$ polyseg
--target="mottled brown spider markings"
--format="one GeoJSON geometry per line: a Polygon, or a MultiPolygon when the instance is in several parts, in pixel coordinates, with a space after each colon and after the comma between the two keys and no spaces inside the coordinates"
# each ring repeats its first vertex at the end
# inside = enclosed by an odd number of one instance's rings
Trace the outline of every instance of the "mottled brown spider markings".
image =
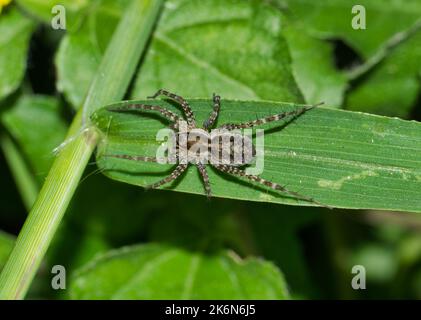
{"type": "MultiPolygon", "coordinates": [[[[190,164],[195,165],[198,169],[204,184],[204,188],[208,197],[211,197],[211,188],[206,166],[207,164],[224,173],[247,179],[270,188],[290,195],[295,198],[327,207],[311,198],[289,190],[283,186],[273,182],[264,179],[256,175],[247,174],[240,166],[250,163],[252,159],[238,163],[228,163],[214,162],[210,161],[206,163],[196,156],[189,156],[182,161],[178,154],[180,150],[177,139],[177,165],[170,175],[159,181],[146,187],[148,188],[158,188],[163,185],[175,180],[187,169],[190,164]]],[[[213,109],[209,117],[203,124],[203,129],[197,127],[195,117],[191,108],[185,99],[177,95],[162,89],[149,98],[155,98],[161,95],[165,96],[179,104],[182,108],[187,121],[187,132],[197,131],[199,135],[209,135],[208,132],[213,126],[218,116],[220,109],[220,96],[213,94],[213,109]]],[[[278,121],[287,117],[297,117],[307,111],[317,106],[318,105],[308,106],[295,110],[272,115],[251,121],[237,124],[231,123],[227,123],[216,129],[223,129],[230,132],[236,129],[242,129],[255,127],[270,122],[278,121]]],[[[140,104],[129,104],[121,107],[110,107],[109,111],[120,112],[135,110],[146,110],[157,111],[171,123],[170,127],[175,130],[179,130],[179,124],[185,120],[171,111],[159,106],[140,104]]],[[[156,157],[128,155],[106,155],[106,156],[136,161],[155,162],[159,162],[156,157]]],[[[209,150],[212,143],[220,143],[219,140],[213,140],[208,137],[208,145],[204,147],[209,150]]],[[[187,149],[191,148],[197,143],[187,143],[187,149]]],[[[253,157],[255,152],[252,144],[253,152],[253,157]]],[[[246,145],[244,139],[242,144],[246,145]]]]}

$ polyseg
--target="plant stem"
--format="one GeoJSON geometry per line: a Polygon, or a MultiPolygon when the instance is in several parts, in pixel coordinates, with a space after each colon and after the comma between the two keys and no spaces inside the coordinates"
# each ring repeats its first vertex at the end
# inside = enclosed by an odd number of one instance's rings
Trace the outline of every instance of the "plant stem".
{"type": "MultiPolygon", "coordinates": [[[[21,231],[11,255],[1,275],[0,282],[1,291],[0,298],[5,299],[16,299],[24,296],[36,271],[61,220],[94,148],[97,135],[95,131],[91,130],[81,134],[64,148],[54,163],[48,175],[45,183],[21,231]]],[[[80,123],[80,114],[75,120],[70,131],[71,134],[78,130],[80,123]]]]}
{"type": "Polygon", "coordinates": [[[133,0],[126,10],[108,46],[96,75],[90,87],[88,95],[73,122],[70,128],[65,145],[54,162],[43,187],[18,237],[16,244],[0,277],[0,299],[20,299],[24,297],[74,193],[81,177],[99,138],[97,131],[89,126],[89,115],[94,111],[104,105],[122,99],[134,73],[138,62],[149,38],[161,7],[163,0],[133,0]]]}

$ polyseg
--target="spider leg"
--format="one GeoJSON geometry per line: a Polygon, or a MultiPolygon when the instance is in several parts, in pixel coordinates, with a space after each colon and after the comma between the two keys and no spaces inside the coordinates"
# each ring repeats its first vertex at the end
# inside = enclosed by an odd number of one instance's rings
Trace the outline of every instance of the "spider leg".
{"type": "Polygon", "coordinates": [[[198,163],[197,166],[201,175],[204,185],[205,190],[208,198],[212,197],[211,196],[211,189],[209,181],[209,177],[207,172],[206,167],[204,164],[198,163]]]}
{"type": "Polygon", "coordinates": [[[255,120],[237,124],[230,123],[222,125],[221,128],[224,128],[228,130],[239,129],[249,128],[267,123],[275,121],[278,121],[286,117],[291,116],[297,117],[306,112],[322,104],[324,103],[322,103],[314,105],[308,106],[288,112],[285,112],[265,117],[261,118],[255,120]]]}
{"type": "Polygon", "coordinates": [[[178,115],[171,111],[159,106],[140,104],[128,104],[123,106],[117,107],[109,107],[108,110],[111,111],[116,112],[120,112],[138,110],[156,111],[158,112],[168,120],[171,122],[173,122],[172,127],[173,127],[177,128],[178,124],[181,119],[178,115]]]}
{"type": "Polygon", "coordinates": [[[146,189],[150,189],[150,188],[154,189],[159,187],[170,182],[175,180],[187,169],[188,165],[189,164],[179,164],[172,172],[170,175],[159,181],[150,185],[145,186],[146,189]]]}
{"type": "Polygon", "coordinates": [[[293,191],[291,191],[284,187],[276,183],[266,180],[258,176],[254,175],[248,175],[245,171],[232,166],[226,165],[212,165],[217,169],[225,173],[231,174],[237,176],[246,178],[250,180],[266,186],[272,189],[280,191],[288,194],[300,200],[303,200],[309,202],[314,203],[320,206],[330,208],[330,207],[323,204],[317,201],[310,197],[305,196],[293,191]]]}
{"type": "Polygon", "coordinates": [[[101,156],[110,157],[122,159],[137,161],[148,162],[157,162],[157,158],[156,157],[142,156],[135,156],[120,154],[122,155],[114,154],[106,154],[101,156]]]}
{"type": "Polygon", "coordinates": [[[185,99],[180,96],[179,96],[164,89],[160,89],[152,96],[147,97],[152,99],[158,97],[159,95],[163,95],[180,104],[184,112],[187,119],[188,124],[192,126],[193,127],[197,126],[196,125],[195,117],[191,108],[185,99]]]}
{"type": "Polygon", "coordinates": [[[214,93],[213,96],[213,110],[210,115],[209,117],[203,124],[204,129],[207,130],[212,127],[217,118],[219,114],[220,108],[220,96],[214,93]]]}

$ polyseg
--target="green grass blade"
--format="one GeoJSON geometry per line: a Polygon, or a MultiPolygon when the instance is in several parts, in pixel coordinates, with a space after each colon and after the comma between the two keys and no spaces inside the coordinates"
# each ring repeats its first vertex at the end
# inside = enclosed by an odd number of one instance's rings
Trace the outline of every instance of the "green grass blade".
{"type": "MultiPolygon", "coordinates": [[[[81,135],[66,146],[55,161],[50,171],[35,203],[19,235],[15,246],[0,276],[0,299],[20,299],[24,297],[54,234],[62,218],[76,188],[94,148],[97,134],[92,130],[81,135]]],[[[81,125],[80,116],[78,116],[73,123],[69,134],[76,134],[81,125]]]]}
{"type": "MultiPolygon", "coordinates": [[[[283,127],[284,122],[265,125],[265,152],[263,177],[332,207],[360,209],[365,208],[421,212],[421,123],[354,112],[320,108],[309,111],[288,125],[283,127]]],[[[95,123],[103,135],[97,158],[100,170],[113,179],[141,186],[155,182],[168,175],[172,166],[150,163],[146,163],[101,156],[105,154],[121,154],[155,156],[157,148],[162,142],[156,141],[155,137],[158,130],[169,125],[154,114],[132,112],[120,113],[108,111],[104,108],[95,113],[93,117],[95,123]]],[[[210,179],[214,196],[245,200],[304,205],[312,204],[296,200],[246,182],[209,170],[210,179]]],[[[299,107],[286,103],[222,100],[220,117],[217,125],[229,122],[241,122],[299,107]]],[[[199,194],[203,194],[203,186],[196,168],[192,167],[177,183],[165,187],[178,191],[199,194]]],[[[191,103],[200,124],[208,116],[213,102],[206,100],[192,100],[191,103]]],[[[147,101],[148,104],[156,104],[175,110],[175,107],[163,101],[147,101]]]]}

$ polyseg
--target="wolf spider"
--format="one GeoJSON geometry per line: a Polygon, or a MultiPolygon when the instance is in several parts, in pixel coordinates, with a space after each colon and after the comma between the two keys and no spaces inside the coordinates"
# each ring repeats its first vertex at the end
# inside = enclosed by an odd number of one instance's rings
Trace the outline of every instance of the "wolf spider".
{"type": "MultiPolygon", "coordinates": [[[[208,119],[203,124],[203,129],[197,127],[195,116],[191,108],[185,99],[163,89],[159,89],[153,96],[147,97],[152,99],[162,95],[179,104],[183,111],[187,121],[187,132],[194,130],[203,132],[205,136],[213,126],[218,117],[220,109],[220,96],[213,94],[213,109],[208,119]]],[[[278,191],[288,194],[298,199],[314,203],[321,206],[327,207],[312,198],[302,195],[274,182],[264,179],[257,175],[248,174],[240,167],[250,162],[238,163],[232,163],[226,164],[208,162],[212,167],[226,174],[244,178],[278,191]]],[[[189,164],[195,165],[198,169],[204,184],[204,188],[208,197],[211,197],[211,189],[206,164],[195,157],[190,157],[183,163],[178,162],[178,164],[171,174],[163,179],[153,184],[147,186],[146,188],[158,188],[179,178],[184,171],[188,168],[189,164]]],[[[237,124],[231,123],[227,123],[216,129],[224,129],[230,131],[237,129],[241,129],[250,128],[270,122],[277,121],[290,116],[297,117],[319,105],[311,105],[293,111],[276,114],[250,121],[237,124]]],[[[167,109],[159,106],[140,104],[128,104],[128,105],[117,107],[110,107],[108,111],[119,112],[141,110],[154,111],[158,112],[171,123],[170,128],[174,129],[178,129],[178,123],[184,121],[182,117],[167,109]]],[[[111,157],[136,161],[151,162],[159,162],[156,157],[128,155],[105,155],[111,157]]],[[[193,145],[188,144],[188,149],[193,145]]],[[[256,154],[253,149],[253,156],[256,154]]]]}

